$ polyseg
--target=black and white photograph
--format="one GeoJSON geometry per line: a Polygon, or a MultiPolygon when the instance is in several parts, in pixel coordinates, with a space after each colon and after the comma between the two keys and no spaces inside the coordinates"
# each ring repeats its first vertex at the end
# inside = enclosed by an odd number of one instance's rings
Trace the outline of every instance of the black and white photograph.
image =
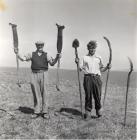
{"type": "Polygon", "coordinates": [[[136,140],[136,126],[137,76],[137,14],[137,0],[0,0],[0,139],[73,139],[110,140],[136,140]]]}

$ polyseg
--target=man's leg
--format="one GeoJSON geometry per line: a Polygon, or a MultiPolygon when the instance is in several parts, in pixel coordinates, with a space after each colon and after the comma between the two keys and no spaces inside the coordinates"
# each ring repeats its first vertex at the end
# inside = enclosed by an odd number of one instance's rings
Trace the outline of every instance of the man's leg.
{"type": "Polygon", "coordinates": [[[41,86],[42,100],[42,114],[44,118],[49,118],[49,116],[48,112],[49,114],[48,109],[48,105],[49,107],[48,100],[49,100],[48,95],[49,97],[47,88],[48,86],[48,71],[43,73],[42,72],[41,86]]]}
{"type": "Polygon", "coordinates": [[[100,78],[100,76],[95,76],[93,79],[93,95],[95,102],[96,115],[99,117],[101,116],[101,111],[100,113],[101,105],[101,94],[102,86],[102,82],[100,78]]]}
{"type": "Polygon", "coordinates": [[[85,116],[86,114],[85,118],[89,116],[91,112],[92,108],[92,94],[91,90],[92,86],[91,88],[92,84],[91,77],[89,76],[84,76],[84,84],[83,82],[85,93],[85,114],[86,112],[85,116]]]}
{"type": "Polygon", "coordinates": [[[39,82],[38,79],[39,81],[38,76],[39,78],[38,73],[32,73],[31,78],[31,87],[34,99],[34,113],[36,114],[40,114],[41,112],[41,95],[39,82]]]}

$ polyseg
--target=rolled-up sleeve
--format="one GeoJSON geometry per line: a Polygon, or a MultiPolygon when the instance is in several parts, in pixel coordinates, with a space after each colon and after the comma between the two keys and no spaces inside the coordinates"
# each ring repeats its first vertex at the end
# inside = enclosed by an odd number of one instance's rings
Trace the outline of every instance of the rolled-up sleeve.
{"type": "Polygon", "coordinates": [[[80,61],[80,66],[79,64],[81,71],[83,69],[84,61],[83,57],[80,61]]]}
{"type": "Polygon", "coordinates": [[[100,61],[99,65],[100,69],[104,67],[103,62],[102,64],[102,59],[103,58],[99,57],[100,61]]]}
{"type": "Polygon", "coordinates": [[[83,57],[80,62],[80,68],[85,74],[86,72],[86,70],[85,72],[86,68],[84,57],[83,57]]]}

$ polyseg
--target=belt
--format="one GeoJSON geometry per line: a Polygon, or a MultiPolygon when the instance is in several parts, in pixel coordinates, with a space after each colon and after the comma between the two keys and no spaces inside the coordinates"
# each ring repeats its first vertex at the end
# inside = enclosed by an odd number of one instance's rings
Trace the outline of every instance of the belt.
{"type": "Polygon", "coordinates": [[[92,73],[88,74],[84,74],[84,76],[101,76],[99,74],[95,74],[92,73]]]}

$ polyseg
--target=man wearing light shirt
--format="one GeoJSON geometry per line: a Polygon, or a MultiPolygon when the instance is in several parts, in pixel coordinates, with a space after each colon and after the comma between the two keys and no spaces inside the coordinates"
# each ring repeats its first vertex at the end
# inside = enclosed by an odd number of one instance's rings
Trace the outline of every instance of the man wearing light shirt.
{"type": "MultiPolygon", "coordinates": [[[[100,108],[101,110],[101,95],[102,85],[101,76],[101,72],[103,72],[110,68],[111,67],[108,63],[106,67],[103,67],[102,60],[100,56],[98,56],[95,54],[97,45],[96,41],[91,41],[87,44],[88,54],[82,58],[80,65],[80,70],[84,72],[84,79],[83,84],[85,92],[85,118],[91,117],[90,115],[92,108],[92,95],[95,101],[95,106],[97,118],[101,116],[100,108]]],[[[77,63],[79,63],[79,60],[77,59],[74,61],[77,63]]]]}

